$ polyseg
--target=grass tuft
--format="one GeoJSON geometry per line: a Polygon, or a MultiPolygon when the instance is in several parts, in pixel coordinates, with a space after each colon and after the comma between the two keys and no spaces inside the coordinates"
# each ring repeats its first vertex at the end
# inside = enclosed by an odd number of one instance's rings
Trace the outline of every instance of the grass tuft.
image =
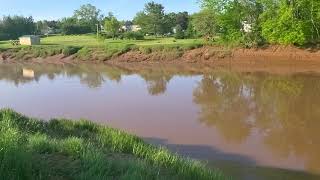
{"type": "Polygon", "coordinates": [[[167,150],[162,148],[158,148],[146,143],[136,136],[130,135],[118,130],[95,124],[89,121],[82,120],[78,121],[62,120],[55,119],[48,122],[38,120],[26,117],[9,109],[0,110],[0,179],[78,179],[188,179],[213,179],[215,180],[226,179],[220,171],[207,169],[203,164],[192,160],[184,159],[171,153],[167,150]]]}
{"type": "Polygon", "coordinates": [[[70,46],[65,46],[62,50],[62,54],[66,55],[64,56],[69,56],[77,53],[81,48],[80,47],[70,46]]]}

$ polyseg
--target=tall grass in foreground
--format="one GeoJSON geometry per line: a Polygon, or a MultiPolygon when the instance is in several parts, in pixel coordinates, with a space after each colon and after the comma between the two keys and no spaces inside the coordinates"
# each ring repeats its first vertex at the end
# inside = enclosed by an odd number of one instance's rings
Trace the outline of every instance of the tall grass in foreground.
{"type": "Polygon", "coordinates": [[[5,109],[0,111],[0,179],[74,179],[164,179],[215,179],[219,180],[225,178],[219,171],[206,169],[201,163],[190,160],[184,159],[170,153],[165,149],[160,149],[146,143],[137,137],[125,133],[121,131],[98,125],[88,121],[83,121],[53,120],[46,122],[26,117],[11,110],[5,109]]]}

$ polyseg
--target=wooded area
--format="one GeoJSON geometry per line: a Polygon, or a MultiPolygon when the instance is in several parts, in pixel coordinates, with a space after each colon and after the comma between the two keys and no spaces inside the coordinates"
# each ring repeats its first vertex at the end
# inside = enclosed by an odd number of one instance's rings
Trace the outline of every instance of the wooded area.
{"type": "Polygon", "coordinates": [[[111,13],[104,16],[98,8],[90,4],[84,5],[74,12],[73,17],[68,17],[55,21],[42,21],[34,22],[33,17],[11,16],[5,16],[0,21],[0,40],[16,39],[20,36],[28,34],[42,34],[59,33],[68,35],[71,34],[81,34],[102,32],[100,37],[104,38],[131,39],[143,39],[145,35],[152,35],[160,37],[169,36],[173,36],[177,39],[192,38],[203,38],[210,42],[232,45],[241,45],[247,47],[255,47],[267,44],[296,45],[315,45],[319,43],[320,35],[320,1],[316,0],[239,0],[200,0],[201,11],[193,14],[188,14],[188,12],[166,12],[163,5],[153,2],[147,3],[144,9],[137,13],[133,20],[120,21],[111,13]],[[133,26],[135,25],[142,29],[138,31],[133,32],[124,27],[133,26]]]}

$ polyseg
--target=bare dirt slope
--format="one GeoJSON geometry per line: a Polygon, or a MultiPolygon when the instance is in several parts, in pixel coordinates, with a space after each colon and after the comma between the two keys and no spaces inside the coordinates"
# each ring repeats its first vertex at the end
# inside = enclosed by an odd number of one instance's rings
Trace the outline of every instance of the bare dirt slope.
{"type": "MultiPolygon", "coordinates": [[[[177,66],[193,70],[205,72],[214,69],[224,69],[247,72],[264,71],[277,73],[300,72],[320,72],[320,51],[316,51],[311,49],[301,49],[294,47],[289,47],[273,46],[268,48],[250,49],[237,48],[235,49],[228,49],[221,47],[204,47],[186,51],[162,51],[146,54],[139,51],[130,51],[119,56],[115,56],[108,60],[103,62],[114,65],[127,67],[156,66],[160,64],[165,64],[171,66],[177,66]]],[[[103,63],[100,61],[89,60],[81,61],[74,56],[65,57],[62,55],[57,55],[46,58],[35,58],[27,60],[24,62],[35,63],[53,63],[57,64],[70,63],[77,63],[81,62],[90,63],[103,63]]],[[[12,63],[21,62],[21,60],[7,58],[2,54],[0,54],[0,62],[12,63]]]]}

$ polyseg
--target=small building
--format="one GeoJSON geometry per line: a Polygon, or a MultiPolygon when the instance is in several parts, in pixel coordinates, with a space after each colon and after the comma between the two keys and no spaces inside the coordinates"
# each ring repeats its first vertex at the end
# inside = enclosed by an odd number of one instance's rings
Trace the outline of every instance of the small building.
{"type": "Polygon", "coordinates": [[[35,74],[33,70],[29,69],[23,68],[23,77],[28,78],[34,78],[35,76],[35,74]]]}
{"type": "Polygon", "coordinates": [[[131,31],[136,32],[140,31],[142,28],[138,25],[132,25],[131,31]]]}
{"type": "Polygon", "coordinates": [[[141,30],[142,29],[139,25],[135,25],[131,24],[132,25],[125,25],[121,27],[121,30],[128,32],[127,31],[137,32],[141,30]]]}
{"type": "Polygon", "coordinates": [[[40,38],[39,36],[31,35],[25,35],[27,36],[23,36],[19,38],[20,44],[21,45],[40,45],[40,38]]]}

